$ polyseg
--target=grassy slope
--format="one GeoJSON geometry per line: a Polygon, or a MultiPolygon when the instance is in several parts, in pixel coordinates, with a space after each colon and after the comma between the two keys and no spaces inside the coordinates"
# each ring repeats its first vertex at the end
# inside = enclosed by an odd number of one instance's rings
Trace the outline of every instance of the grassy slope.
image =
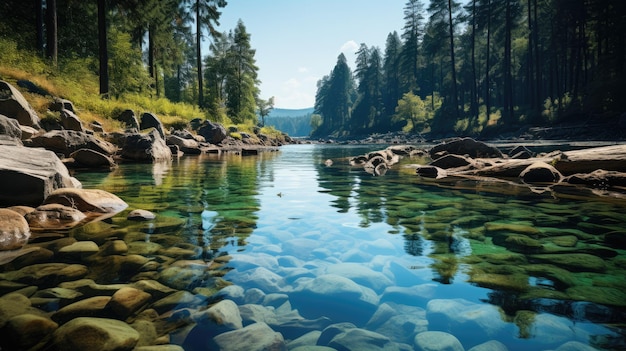
{"type": "MultiPolygon", "coordinates": [[[[58,68],[49,67],[43,60],[32,53],[18,49],[13,42],[0,38],[0,79],[8,82],[15,86],[25,97],[41,118],[57,118],[56,114],[47,109],[56,96],[72,101],[77,111],[78,116],[86,126],[95,121],[100,122],[106,131],[118,131],[123,129],[121,123],[115,119],[123,110],[132,109],[138,117],[144,112],[152,112],[158,116],[167,129],[173,126],[180,127],[186,125],[191,119],[198,118],[215,120],[194,105],[183,103],[174,103],[164,98],[152,98],[146,95],[134,94],[125,95],[119,98],[103,99],[99,96],[99,85],[98,76],[88,69],[94,64],[88,60],[78,59],[59,63],[58,68]],[[27,92],[24,88],[17,86],[17,80],[28,80],[49,93],[49,97],[27,92]]],[[[253,124],[237,125],[240,131],[251,132],[253,124]]],[[[281,133],[266,127],[262,132],[271,135],[277,135],[281,133]]],[[[229,121],[218,121],[227,126],[232,125],[229,121]]]]}

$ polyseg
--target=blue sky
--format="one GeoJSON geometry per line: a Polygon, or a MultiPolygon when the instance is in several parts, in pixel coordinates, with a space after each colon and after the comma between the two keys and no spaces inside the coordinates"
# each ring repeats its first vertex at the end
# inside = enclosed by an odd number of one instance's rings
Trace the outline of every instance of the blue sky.
{"type": "Polygon", "coordinates": [[[384,50],[387,35],[395,30],[400,34],[403,24],[403,7],[407,0],[228,0],[228,5],[222,9],[219,31],[228,31],[234,28],[240,18],[251,35],[251,47],[256,50],[256,59],[261,82],[261,98],[275,97],[275,107],[292,109],[313,107],[317,81],[332,70],[340,53],[344,52],[350,64],[354,67],[355,52],[361,42],[384,50]]]}

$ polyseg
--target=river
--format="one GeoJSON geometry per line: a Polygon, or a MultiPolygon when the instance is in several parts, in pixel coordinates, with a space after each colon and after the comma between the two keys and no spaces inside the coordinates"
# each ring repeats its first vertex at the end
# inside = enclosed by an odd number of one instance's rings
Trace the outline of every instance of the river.
{"type": "MultiPolygon", "coordinates": [[[[345,146],[331,145],[288,145],[275,152],[257,156],[211,155],[184,157],[167,164],[122,164],[112,173],[82,172],[75,174],[85,188],[98,188],[114,193],[129,204],[129,209],[144,209],[157,213],[157,220],[130,224],[122,213],[107,222],[128,232],[124,239],[129,247],[160,262],[182,260],[173,250],[145,253],[146,242],[189,250],[197,254],[184,258],[224,264],[214,273],[230,285],[215,295],[234,300],[245,316],[253,307],[270,315],[264,317],[273,330],[281,332],[290,349],[310,343],[324,345],[319,336],[321,331],[336,323],[349,323],[369,338],[337,340],[330,346],[376,340],[400,349],[413,349],[417,334],[438,330],[456,338],[466,350],[487,342],[503,346],[509,350],[549,350],[582,344],[602,350],[626,349],[626,243],[626,203],[602,198],[566,199],[547,192],[512,192],[492,184],[487,191],[479,185],[462,189],[421,180],[402,164],[422,162],[408,159],[379,178],[348,165],[347,158],[382,148],[378,145],[345,146]]],[[[195,277],[171,283],[177,287],[197,294],[209,280],[195,277]]],[[[192,335],[180,342],[187,349],[202,349],[207,345],[192,335]]],[[[101,284],[142,279],[142,274],[131,277],[102,278],[101,284]]],[[[168,281],[157,273],[150,278],[168,281]]],[[[79,236],[86,229],[77,229],[72,235],[79,236]]]]}

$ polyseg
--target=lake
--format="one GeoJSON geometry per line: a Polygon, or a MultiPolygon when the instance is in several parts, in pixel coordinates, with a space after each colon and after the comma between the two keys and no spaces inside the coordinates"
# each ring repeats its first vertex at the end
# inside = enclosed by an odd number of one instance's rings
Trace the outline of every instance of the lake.
{"type": "MultiPolygon", "coordinates": [[[[137,223],[125,221],[125,212],[105,222],[106,230],[123,230],[129,251],[149,257],[160,265],[156,270],[125,277],[101,275],[101,285],[152,278],[179,290],[209,297],[209,302],[229,298],[239,306],[245,325],[262,320],[283,336],[289,348],[317,344],[340,349],[417,349],[415,335],[456,338],[466,351],[485,343],[483,350],[570,350],[585,345],[601,350],[626,349],[626,202],[598,197],[589,198],[563,197],[550,192],[525,191],[497,184],[439,184],[418,178],[405,164],[424,161],[405,159],[382,177],[374,177],[359,168],[350,168],[347,159],[385,146],[291,145],[258,156],[214,155],[184,157],[167,164],[122,164],[112,173],[82,172],[75,174],[85,188],[104,189],[121,197],[133,209],[145,209],[158,214],[155,221],[137,223]],[[170,267],[187,267],[173,272],[170,267]]],[[[203,333],[172,330],[171,339],[189,350],[210,348],[203,333]]],[[[92,224],[69,233],[77,238],[84,237],[92,224]]]]}

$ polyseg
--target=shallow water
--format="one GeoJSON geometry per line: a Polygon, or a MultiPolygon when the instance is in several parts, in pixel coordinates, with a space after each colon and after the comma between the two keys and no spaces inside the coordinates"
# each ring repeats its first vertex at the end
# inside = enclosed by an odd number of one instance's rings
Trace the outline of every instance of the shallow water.
{"type": "MultiPolygon", "coordinates": [[[[304,319],[318,322],[274,327],[289,341],[333,323],[347,322],[385,336],[395,342],[413,346],[414,335],[424,331],[443,331],[454,335],[466,350],[495,339],[511,350],[548,350],[574,340],[600,349],[615,350],[626,348],[626,203],[596,197],[582,200],[565,199],[550,193],[514,192],[491,185],[487,191],[478,185],[462,190],[423,181],[400,165],[381,177],[373,177],[361,169],[348,167],[347,159],[382,146],[295,145],[282,147],[280,152],[253,156],[214,156],[184,157],[169,164],[123,164],[111,173],[76,173],[85,188],[97,188],[113,192],[129,204],[129,210],[139,208],[156,212],[157,221],[137,224],[125,221],[125,211],[106,224],[129,231],[124,239],[128,244],[154,242],[197,252],[195,257],[209,263],[219,259],[227,264],[215,273],[244,291],[240,297],[232,286],[220,294],[239,303],[269,307],[276,315],[298,312],[304,319]],[[328,159],[335,161],[330,168],[323,163],[328,159]]],[[[171,284],[191,292],[210,284],[206,277],[171,284]]],[[[101,285],[142,277],[102,277],[101,285]]],[[[190,337],[180,342],[188,349],[203,349],[190,337]]],[[[79,237],[89,230],[79,228],[70,235],[79,237]]],[[[418,163],[424,160],[404,160],[404,163],[418,163]]]]}

